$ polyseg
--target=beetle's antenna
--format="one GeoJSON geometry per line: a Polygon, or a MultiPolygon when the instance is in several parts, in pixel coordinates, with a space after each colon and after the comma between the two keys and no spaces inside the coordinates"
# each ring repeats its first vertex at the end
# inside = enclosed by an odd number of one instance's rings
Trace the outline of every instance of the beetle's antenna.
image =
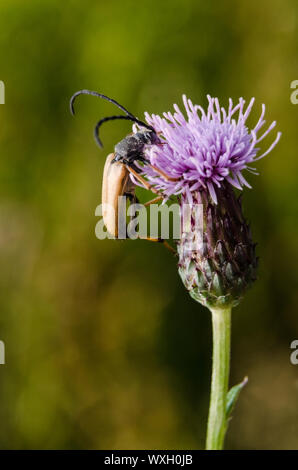
{"type": "Polygon", "coordinates": [[[89,90],[80,90],[73,94],[73,95],[70,100],[70,110],[71,114],[75,115],[74,106],[74,102],[78,96],[82,94],[86,94],[98,97],[106,100],[114,104],[115,105],[127,114],[127,116],[135,117],[133,114],[128,111],[125,107],[120,104],[115,100],[97,92],[89,90]]]}
{"type": "Polygon", "coordinates": [[[148,129],[156,133],[155,129],[151,126],[147,124],[133,116],[125,116],[119,115],[117,116],[113,116],[102,118],[96,125],[94,129],[94,135],[96,142],[97,143],[99,147],[103,147],[103,145],[100,138],[99,137],[99,129],[101,125],[105,122],[112,120],[120,119],[133,121],[134,122],[139,125],[148,129]]]}

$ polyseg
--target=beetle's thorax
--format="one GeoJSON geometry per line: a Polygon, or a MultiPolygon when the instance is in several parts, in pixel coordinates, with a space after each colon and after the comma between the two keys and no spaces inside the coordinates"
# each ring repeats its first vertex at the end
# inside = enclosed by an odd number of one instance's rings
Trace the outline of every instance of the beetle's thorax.
{"type": "Polygon", "coordinates": [[[158,137],[155,132],[148,130],[143,130],[145,131],[140,131],[134,134],[129,135],[119,142],[115,147],[115,161],[121,161],[124,163],[132,162],[135,160],[144,160],[143,153],[145,145],[151,145],[158,142],[158,137]]]}
{"type": "Polygon", "coordinates": [[[144,145],[144,143],[135,135],[130,135],[120,141],[115,147],[115,151],[116,155],[120,157],[125,158],[129,157],[131,155],[136,154],[142,152],[144,145]]]}

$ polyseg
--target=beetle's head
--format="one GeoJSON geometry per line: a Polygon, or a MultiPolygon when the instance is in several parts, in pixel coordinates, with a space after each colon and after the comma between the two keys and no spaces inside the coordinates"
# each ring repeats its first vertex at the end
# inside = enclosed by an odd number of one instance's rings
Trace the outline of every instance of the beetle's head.
{"type": "Polygon", "coordinates": [[[159,142],[159,139],[155,131],[156,130],[145,128],[142,131],[142,137],[145,144],[151,145],[159,142]]]}

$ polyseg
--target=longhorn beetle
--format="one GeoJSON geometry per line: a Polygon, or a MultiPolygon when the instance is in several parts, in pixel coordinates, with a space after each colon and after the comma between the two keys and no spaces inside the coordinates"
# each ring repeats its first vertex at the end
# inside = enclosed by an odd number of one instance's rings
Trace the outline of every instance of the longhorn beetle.
{"type": "MultiPolygon", "coordinates": [[[[141,169],[134,163],[137,161],[149,166],[167,180],[175,181],[179,179],[170,177],[164,172],[150,163],[144,156],[144,149],[145,145],[163,145],[153,127],[138,119],[123,106],[113,99],[97,92],[88,90],[80,90],[71,97],[70,104],[70,111],[74,116],[74,102],[79,95],[86,94],[95,96],[106,100],[112,103],[122,110],[126,115],[109,116],[99,120],[94,129],[94,135],[97,145],[102,148],[103,146],[99,134],[99,129],[104,122],[120,119],[125,120],[129,120],[137,124],[142,129],[135,133],[130,134],[123,139],[115,146],[113,154],[109,154],[106,160],[104,170],[102,188],[103,219],[108,231],[113,237],[118,238],[118,196],[127,196],[131,202],[137,202],[135,191],[135,185],[130,177],[130,173],[147,189],[158,195],[152,200],[146,203],[145,206],[160,200],[164,197],[140,175],[141,169]]],[[[174,250],[164,240],[160,239],[146,238],[148,240],[161,242],[165,244],[169,249],[174,250]]]]}

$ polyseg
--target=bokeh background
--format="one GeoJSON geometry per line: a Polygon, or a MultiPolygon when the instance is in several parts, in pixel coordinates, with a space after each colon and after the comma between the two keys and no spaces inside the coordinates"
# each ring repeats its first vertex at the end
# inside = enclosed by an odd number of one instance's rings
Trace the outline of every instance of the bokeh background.
{"type": "Polygon", "coordinates": [[[90,97],[81,97],[75,118],[69,114],[68,101],[74,91],[84,88],[95,89],[114,97],[140,117],[145,110],[157,113],[169,110],[186,93],[197,103],[206,104],[206,93],[218,96],[224,105],[228,98],[256,96],[256,105],[250,122],[254,124],[263,101],[267,106],[267,121],[277,120],[283,135],[279,145],[270,156],[258,162],[259,176],[248,176],[254,190],[244,190],[244,210],[251,223],[260,258],[259,280],[234,312],[233,325],[231,385],[248,375],[250,380],[237,405],[226,441],[228,449],[298,449],[298,367],[290,363],[290,342],[298,338],[297,285],[298,243],[297,130],[298,108],[290,102],[290,83],[297,78],[297,0],[236,1],[172,0],[115,1],[2,0],[0,6],[1,79],[6,84],[6,105],[1,105],[0,214],[1,293],[0,338],[6,345],[6,364],[0,367],[0,448],[39,449],[160,449],[165,448],[192,449],[204,447],[211,367],[211,326],[209,313],[189,298],[178,276],[175,261],[162,246],[142,241],[98,241],[95,236],[95,208],[100,202],[102,172],[105,156],[131,127],[120,121],[103,128],[104,152],[95,147],[92,135],[94,123],[101,117],[116,112],[112,105],[90,97]]]}

